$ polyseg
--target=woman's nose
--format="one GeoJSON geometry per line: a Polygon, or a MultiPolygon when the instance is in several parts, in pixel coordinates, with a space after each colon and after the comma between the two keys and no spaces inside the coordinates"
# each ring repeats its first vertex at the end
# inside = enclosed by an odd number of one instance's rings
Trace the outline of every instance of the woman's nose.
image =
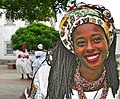
{"type": "Polygon", "coordinates": [[[92,52],[95,50],[94,44],[90,42],[89,41],[86,47],[86,51],[91,53],[92,52]]]}

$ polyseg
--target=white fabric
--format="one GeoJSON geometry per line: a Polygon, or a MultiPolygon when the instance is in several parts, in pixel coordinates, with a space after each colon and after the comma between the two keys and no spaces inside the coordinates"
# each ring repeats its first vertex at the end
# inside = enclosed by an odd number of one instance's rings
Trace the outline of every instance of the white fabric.
{"type": "Polygon", "coordinates": [[[16,69],[18,73],[22,74],[26,73],[25,68],[26,63],[25,62],[23,58],[18,58],[16,61],[16,69]]]}
{"type": "MultiPolygon", "coordinates": [[[[42,51],[36,51],[35,54],[36,57],[39,57],[37,58],[33,61],[32,66],[34,69],[34,66],[39,67],[41,63],[45,60],[46,56],[46,52],[42,51]]],[[[44,62],[45,65],[48,63],[44,62]]]]}
{"type": "MultiPolygon", "coordinates": [[[[20,74],[29,74],[32,73],[31,63],[29,59],[21,57],[21,58],[17,58],[17,60],[16,60],[16,69],[18,73],[20,73],[20,74]]],[[[24,56],[24,53],[22,53],[20,52],[21,55],[24,56]]],[[[26,53],[25,53],[26,54],[26,53]]]]}
{"type": "Polygon", "coordinates": [[[35,56],[42,56],[43,57],[46,53],[47,52],[41,51],[35,51],[35,56]]]}
{"type": "Polygon", "coordinates": [[[32,76],[33,74],[33,78],[35,74],[39,68],[40,67],[34,66],[32,76]]]}
{"type": "MultiPolygon", "coordinates": [[[[42,66],[38,71],[35,78],[34,82],[36,86],[38,91],[37,90],[37,95],[36,93],[35,99],[44,99],[45,95],[46,97],[47,91],[48,79],[50,68],[50,66],[45,65],[47,66],[42,66]]],[[[118,91],[118,92],[115,97],[116,98],[113,98],[111,88],[109,88],[109,91],[107,96],[106,99],[120,99],[120,87],[118,91]]],[[[97,91],[92,91],[94,92],[85,92],[87,99],[93,99],[97,91]]],[[[79,93],[75,90],[73,90],[73,94],[75,95],[72,95],[72,99],[79,99],[78,94],[79,93]]],[[[102,93],[102,89],[100,89],[97,94],[96,98],[94,99],[100,99],[101,93],[102,93]]],[[[26,97],[27,97],[27,93],[25,93],[26,97]]],[[[30,99],[30,98],[26,98],[29,99],[30,99]]],[[[65,97],[64,99],[66,99],[65,97]]]]}
{"type": "Polygon", "coordinates": [[[36,51],[35,54],[36,57],[39,57],[35,59],[32,64],[33,70],[33,76],[37,70],[41,65],[41,64],[43,65],[41,66],[47,65],[47,64],[46,60],[43,64],[42,63],[45,59],[46,57],[46,52],[42,51],[36,51]]]}

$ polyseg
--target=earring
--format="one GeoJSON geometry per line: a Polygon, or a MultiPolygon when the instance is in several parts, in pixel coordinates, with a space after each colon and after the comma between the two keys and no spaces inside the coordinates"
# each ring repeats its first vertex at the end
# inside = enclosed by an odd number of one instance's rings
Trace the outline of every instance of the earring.
{"type": "Polygon", "coordinates": [[[109,51],[107,51],[107,53],[106,60],[109,56],[109,51]]]}
{"type": "Polygon", "coordinates": [[[76,59],[78,65],[80,65],[80,61],[78,57],[76,59]]]}

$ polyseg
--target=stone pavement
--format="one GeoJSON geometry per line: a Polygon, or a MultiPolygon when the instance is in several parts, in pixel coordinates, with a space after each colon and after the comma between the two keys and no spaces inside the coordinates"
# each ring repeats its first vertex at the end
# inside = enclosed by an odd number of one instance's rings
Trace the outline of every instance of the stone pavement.
{"type": "Polygon", "coordinates": [[[21,76],[21,75],[17,73],[16,69],[9,69],[8,70],[7,65],[0,65],[0,99],[19,99],[20,96],[25,88],[30,84],[31,80],[28,80],[26,76],[26,78],[22,80],[21,78],[20,80],[21,76]]]}

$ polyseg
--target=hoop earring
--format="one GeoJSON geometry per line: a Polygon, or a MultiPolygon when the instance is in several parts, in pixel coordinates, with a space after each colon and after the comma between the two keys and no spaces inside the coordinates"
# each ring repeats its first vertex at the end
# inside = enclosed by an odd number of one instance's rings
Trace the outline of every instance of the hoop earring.
{"type": "Polygon", "coordinates": [[[78,57],[76,59],[78,65],[80,65],[80,61],[78,57]]]}
{"type": "Polygon", "coordinates": [[[106,60],[109,56],[109,51],[107,51],[107,53],[106,60]]]}

